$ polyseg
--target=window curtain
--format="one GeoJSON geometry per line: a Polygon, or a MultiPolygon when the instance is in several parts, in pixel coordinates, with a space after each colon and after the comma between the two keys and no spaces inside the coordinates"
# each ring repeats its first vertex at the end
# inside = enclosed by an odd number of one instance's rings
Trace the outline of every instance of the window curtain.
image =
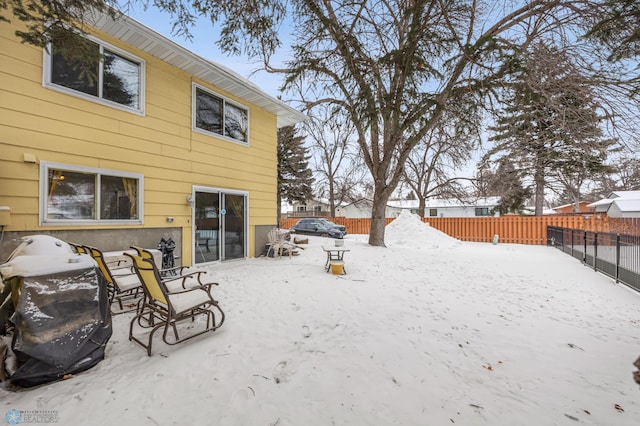
{"type": "Polygon", "coordinates": [[[133,178],[127,178],[123,177],[122,179],[124,190],[126,194],[129,199],[130,206],[129,219],[138,219],[138,204],[137,183],[137,179],[133,178]]]}
{"type": "Polygon", "coordinates": [[[49,170],[49,192],[48,197],[50,202],[54,195],[57,188],[60,182],[60,181],[64,179],[63,172],[62,170],[49,170]]]}

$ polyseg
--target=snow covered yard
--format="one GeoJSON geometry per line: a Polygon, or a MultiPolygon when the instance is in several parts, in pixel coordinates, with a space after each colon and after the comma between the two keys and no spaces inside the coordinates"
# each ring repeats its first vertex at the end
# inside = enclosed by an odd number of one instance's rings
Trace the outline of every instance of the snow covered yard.
{"type": "Polygon", "coordinates": [[[153,357],[127,339],[131,313],[114,317],[114,334],[108,344],[105,360],[92,369],[69,380],[19,392],[0,391],[4,410],[55,411],[61,425],[405,425],[637,425],[640,418],[640,388],[632,381],[633,362],[640,354],[640,295],[587,268],[569,256],[549,247],[458,242],[405,214],[386,227],[387,248],[368,247],[366,235],[347,235],[345,262],[347,275],[337,276],[324,272],[325,255],[320,246],[334,241],[311,237],[305,250],[292,258],[261,258],[225,263],[209,268],[221,286],[214,292],[227,316],[222,329],[170,348],[156,335],[153,357]]]}

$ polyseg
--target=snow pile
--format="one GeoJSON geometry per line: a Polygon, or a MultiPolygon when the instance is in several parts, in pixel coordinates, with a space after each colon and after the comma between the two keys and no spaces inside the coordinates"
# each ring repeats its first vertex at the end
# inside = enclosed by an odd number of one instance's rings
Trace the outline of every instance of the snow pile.
{"type": "Polygon", "coordinates": [[[422,222],[419,216],[412,214],[407,210],[403,210],[399,216],[385,228],[385,242],[387,246],[403,246],[441,248],[451,248],[460,245],[460,241],[440,231],[433,228],[427,223],[422,222]]]}

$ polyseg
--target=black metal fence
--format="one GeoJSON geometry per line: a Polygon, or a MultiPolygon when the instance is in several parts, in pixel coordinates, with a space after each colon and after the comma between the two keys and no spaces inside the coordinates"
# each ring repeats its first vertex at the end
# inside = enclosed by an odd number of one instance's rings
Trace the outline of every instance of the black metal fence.
{"type": "Polygon", "coordinates": [[[600,232],[596,232],[548,226],[547,231],[547,244],[557,248],[568,254],[580,260],[585,264],[604,274],[614,278],[616,282],[620,282],[640,292],[640,236],[600,232]]]}

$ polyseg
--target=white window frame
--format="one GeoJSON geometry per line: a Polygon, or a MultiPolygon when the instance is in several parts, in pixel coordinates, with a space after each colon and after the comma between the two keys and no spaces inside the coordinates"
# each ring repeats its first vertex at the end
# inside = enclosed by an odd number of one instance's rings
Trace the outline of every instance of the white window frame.
{"type": "MultiPolygon", "coordinates": [[[[250,219],[250,200],[249,191],[229,189],[227,188],[193,185],[191,196],[195,201],[196,192],[202,192],[217,193],[219,197],[221,195],[219,194],[244,196],[245,202],[245,220],[244,241],[244,259],[249,255],[249,233],[252,226],[250,219]]],[[[191,231],[192,245],[196,240],[196,226],[195,209],[192,207],[191,219],[192,227],[191,231]]],[[[192,249],[192,265],[196,265],[196,251],[192,249]]],[[[219,259],[216,263],[222,262],[224,260],[219,259]]]]}
{"type": "MultiPolygon", "coordinates": [[[[39,198],[39,222],[40,226],[58,226],[81,225],[142,225],[144,216],[144,176],[143,174],[107,169],[96,168],[50,162],[40,161],[40,167],[39,198]],[[48,198],[48,173],[50,169],[93,174],[98,176],[105,175],[118,177],[133,178],[138,180],[138,219],[112,219],[108,220],[98,219],[53,219],[47,218],[48,198]]],[[[97,201],[96,212],[100,212],[100,180],[99,178],[95,196],[97,201]]]]}
{"type": "Polygon", "coordinates": [[[192,83],[192,130],[205,135],[217,137],[243,146],[250,146],[250,110],[248,106],[242,104],[232,100],[206,87],[196,83],[192,83]],[[222,127],[224,133],[225,106],[227,103],[241,109],[245,110],[247,115],[247,140],[243,141],[221,134],[202,129],[196,126],[196,90],[198,89],[224,101],[223,102],[222,127]]]}
{"type": "Polygon", "coordinates": [[[85,37],[99,46],[101,56],[105,49],[139,65],[140,73],[139,91],[138,96],[139,104],[138,108],[131,107],[112,101],[102,98],[103,61],[99,60],[99,65],[98,78],[100,82],[98,89],[98,97],[88,94],[63,86],[53,83],[51,78],[52,68],[52,45],[50,42],[47,47],[43,49],[43,86],[50,89],[96,103],[140,115],[145,116],[146,62],[142,59],[119,48],[103,41],[93,36],[87,35],[85,37]]]}

